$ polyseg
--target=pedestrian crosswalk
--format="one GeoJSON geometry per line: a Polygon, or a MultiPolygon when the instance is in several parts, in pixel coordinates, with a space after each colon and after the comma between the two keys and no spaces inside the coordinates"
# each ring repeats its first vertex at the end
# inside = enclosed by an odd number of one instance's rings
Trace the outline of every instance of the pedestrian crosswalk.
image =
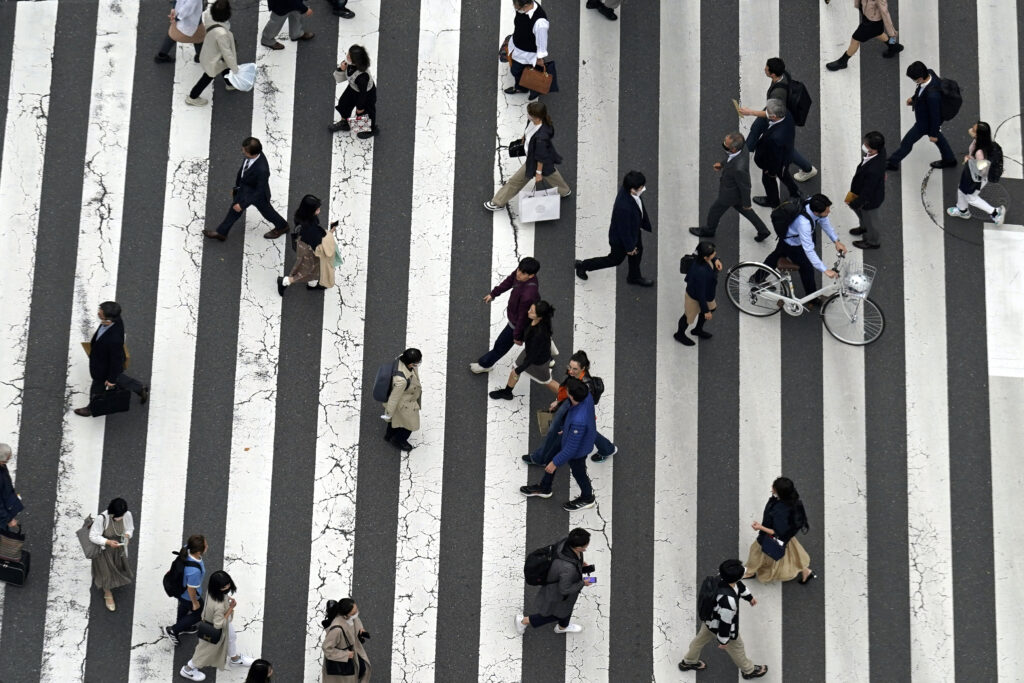
{"type": "MultiPolygon", "coordinates": [[[[523,223],[516,202],[490,215],[479,205],[521,165],[500,147],[524,130],[526,96],[503,94],[511,76],[493,55],[515,17],[500,0],[352,0],[355,19],[340,21],[318,5],[306,22],[317,38],[275,51],[258,47],[266,3],[237,2],[231,22],[241,60],[258,66],[253,93],[229,92],[216,81],[203,108],[184,104],[201,70],[184,44],[172,66],[152,63],[167,7],[156,0],[101,0],[84,16],[69,0],[0,3],[12,39],[0,48],[0,100],[0,242],[8,259],[0,274],[0,441],[9,442],[33,562],[27,586],[0,588],[0,679],[16,681],[170,681],[192,653],[190,638],[175,650],[157,631],[175,617],[160,584],[174,550],[193,532],[209,537],[208,568],[229,571],[238,587],[236,627],[242,652],[270,659],[281,681],[318,681],[324,603],[350,594],[359,603],[375,677],[397,681],[665,681],[691,677],[675,667],[694,632],[696,585],[727,556],[744,560],[772,480],[781,474],[794,479],[810,514],[810,533],[801,539],[820,578],[807,586],[750,584],[759,602],[741,618],[748,654],[777,680],[1012,680],[1022,662],[1015,499],[1024,477],[1014,446],[1022,439],[1015,408],[1024,396],[1024,314],[1019,301],[1024,232],[1012,203],[1004,226],[961,220],[937,230],[928,207],[950,206],[959,176],[929,169],[933,149],[924,140],[887,181],[882,249],[848,256],[879,268],[873,295],[886,312],[886,334],[869,348],[843,346],[823,332],[816,315],[743,317],[720,295],[710,340],[686,349],[671,339],[683,307],[678,258],[695,246],[686,228],[701,223],[716,191],[722,136],[751,122],[737,119],[729,99],[759,108],[766,88],[764,60],[780,55],[816,100],[798,147],[821,171],[802,188],[833,198],[832,222],[845,243],[857,217],[842,204],[865,131],[881,130],[891,152],[913,120],[905,69],[915,59],[960,82],[965,108],[944,130],[959,155],[975,119],[990,121],[1007,158],[1003,184],[1011,201],[1024,197],[1016,1],[922,0],[898,8],[904,53],[887,61],[870,44],[836,74],[823,68],[846,44],[859,15],[849,4],[790,0],[626,3],[613,24],[578,3],[545,2],[562,91],[545,97],[572,192],[556,222],[523,223]],[[560,504],[579,494],[567,472],[559,472],[552,500],[524,500],[517,488],[540,477],[519,458],[539,443],[534,414],[552,401],[551,391],[523,377],[511,402],[487,399],[507,381],[511,355],[483,378],[466,371],[505,324],[504,297],[485,305],[483,295],[529,254],[541,260],[541,296],[555,306],[556,379],[574,350],[585,349],[606,390],[597,409],[599,430],[621,449],[611,460],[589,464],[598,506],[570,514],[560,504]],[[332,289],[274,288],[294,258],[285,240],[263,240],[267,222],[251,211],[223,244],[202,238],[225,214],[243,137],[259,137],[271,167],[272,204],[287,218],[307,192],[323,198],[322,225],[337,220],[343,263],[332,289]],[[573,613],[583,632],[559,637],[544,628],[517,635],[512,618],[532,608],[533,590],[523,590],[521,562],[529,550],[562,537],[575,525],[589,529],[598,585],[585,590],[573,613]],[[122,302],[135,376],[153,387],[150,402],[121,415],[86,420],[70,412],[87,401],[88,363],[79,343],[93,333],[100,301],[122,302]],[[634,287],[609,269],[575,280],[571,263],[604,251],[612,202],[625,171],[644,172],[655,232],[644,236],[644,275],[658,280],[653,290],[634,287]],[[127,499],[137,522],[129,552],[137,582],[114,592],[118,611],[107,612],[73,534],[84,519],[116,496],[127,499]],[[382,442],[380,411],[366,387],[378,363],[409,347],[422,349],[422,424],[407,455],[382,442]],[[332,70],[354,43],[367,47],[378,88],[381,135],[370,141],[325,131],[335,115],[332,70]],[[73,61],[64,39],[90,37],[73,61]]],[[[725,267],[769,253],[731,213],[715,239],[725,267]]],[[[707,648],[705,680],[734,680],[735,668],[724,654],[707,648]]],[[[239,671],[216,671],[221,680],[244,680],[239,671]]]]}

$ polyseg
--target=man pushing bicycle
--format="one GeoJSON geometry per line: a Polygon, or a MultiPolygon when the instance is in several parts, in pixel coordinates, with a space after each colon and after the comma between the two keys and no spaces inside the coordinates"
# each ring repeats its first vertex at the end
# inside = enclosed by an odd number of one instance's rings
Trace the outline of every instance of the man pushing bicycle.
{"type": "Polygon", "coordinates": [[[845,254],[848,250],[840,241],[828,218],[830,212],[831,202],[827,196],[819,193],[802,202],[792,198],[773,211],[771,215],[773,226],[780,239],[775,249],[763,262],[768,266],[775,269],[781,257],[785,257],[797,265],[805,296],[816,290],[814,271],[816,270],[833,279],[840,276],[834,269],[827,269],[815,251],[814,230],[819,225],[831,240],[840,254],[845,254]]]}

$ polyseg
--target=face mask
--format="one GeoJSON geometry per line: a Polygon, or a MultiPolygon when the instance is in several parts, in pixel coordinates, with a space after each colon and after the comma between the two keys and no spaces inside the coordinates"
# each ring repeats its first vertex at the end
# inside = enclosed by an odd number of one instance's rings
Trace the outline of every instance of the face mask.
{"type": "Polygon", "coordinates": [[[723,143],[722,146],[722,147],[726,152],[731,154],[733,152],[732,151],[729,147],[729,146],[723,143]]]}
{"type": "Polygon", "coordinates": [[[640,196],[645,192],[646,188],[644,187],[642,187],[638,189],[635,193],[638,198],[640,196]]]}
{"type": "Polygon", "coordinates": [[[350,624],[354,623],[354,620],[358,617],[359,613],[357,612],[347,619],[347,622],[350,624]]]}
{"type": "Polygon", "coordinates": [[[862,144],[861,148],[862,152],[866,157],[868,155],[872,152],[866,147],[867,146],[862,144]]]}

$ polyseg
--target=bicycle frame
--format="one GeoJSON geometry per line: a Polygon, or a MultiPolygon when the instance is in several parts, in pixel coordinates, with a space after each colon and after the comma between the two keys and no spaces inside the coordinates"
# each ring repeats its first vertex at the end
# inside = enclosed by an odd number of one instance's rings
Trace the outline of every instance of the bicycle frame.
{"type": "MultiPolygon", "coordinates": [[[[808,310],[806,305],[820,297],[827,298],[840,291],[842,278],[840,277],[826,283],[823,287],[800,298],[770,291],[766,289],[774,283],[763,283],[755,292],[757,296],[768,301],[774,301],[790,315],[797,316],[808,310]]],[[[771,269],[779,278],[781,282],[785,282],[787,291],[793,292],[793,283],[790,270],[782,271],[771,269]]],[[[832,270],[839,272],[842,259],[841,255],[833,265],[832,270]]],[[[771,268],[765,264],[764,268],[771,268]]]]}

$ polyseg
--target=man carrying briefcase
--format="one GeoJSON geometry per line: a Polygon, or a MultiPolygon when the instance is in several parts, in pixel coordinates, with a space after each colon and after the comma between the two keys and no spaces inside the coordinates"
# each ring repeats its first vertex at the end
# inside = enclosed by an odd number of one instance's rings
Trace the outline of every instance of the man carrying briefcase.
{"type": "Polygon", "coordinates": [[[100,304],[98,314],[100,325],[91,340],[91,347],[88,351],[90,375],[92,379],[89,393],[90,405],[73,411],[81,416],[95,416],[128,410],[129,392],[137,393],[144,404],[149,398],[149,387],[123,373],[126,357],[124,343],[125,337],[120,305],[112,300],[100,304]]]}

